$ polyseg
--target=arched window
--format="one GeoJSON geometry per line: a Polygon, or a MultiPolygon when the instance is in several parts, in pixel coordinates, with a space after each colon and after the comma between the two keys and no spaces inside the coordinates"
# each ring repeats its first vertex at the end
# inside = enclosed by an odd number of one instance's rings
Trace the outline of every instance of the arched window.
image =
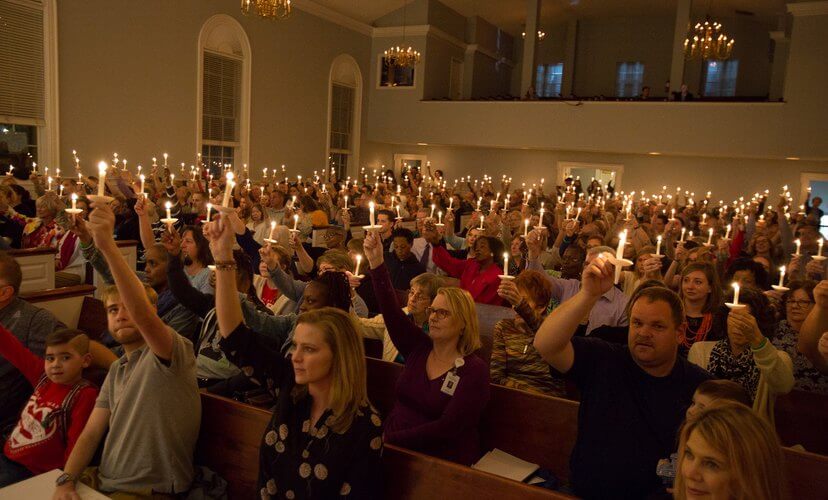
{"type": "Polygon", "coordinates": [[[328,146],[329,165],[336,169],[337,176],[341,178],[346,177],[348,171],[357,172],[354,168],[359,162],[361,115],[362,93],[362,77],[358,64],[352,56],[343,54],[335,58],[331,66],[329,81],[328,146]]]}
{"type": "Polygon", "coordinates": [[[222,164],[249,164],[250,99],[251,77],[251,51],[248,38],[241,25],[230,16],[219,13],[206,21],[199,35],[197,111],[197,151],[201,152],[203,162],[217,175],[222,164]]]}

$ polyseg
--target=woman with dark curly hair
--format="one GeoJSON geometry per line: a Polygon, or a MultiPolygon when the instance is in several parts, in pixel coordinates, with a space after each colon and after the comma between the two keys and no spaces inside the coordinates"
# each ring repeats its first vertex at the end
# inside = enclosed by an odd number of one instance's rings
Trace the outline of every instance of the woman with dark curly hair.
{"type": "Polygon", "coordinates": [[[691,348],[688,357],[689,361],[705,369],[717,378],[732,380],[743,386],[751,396],[754,410],[770,422],[774,423],[774,402],[777,395],[790,392],[794,385],[793,364],[788,354],[777,349],[770,341],[774,331],[774,317],[767,298],[762,292],[754,288],[749,287],[741,290],[740,303],[747,307],[733,309],[729,312],[727,320],[727,338],[717,341],[696,342],[691,348]]]}

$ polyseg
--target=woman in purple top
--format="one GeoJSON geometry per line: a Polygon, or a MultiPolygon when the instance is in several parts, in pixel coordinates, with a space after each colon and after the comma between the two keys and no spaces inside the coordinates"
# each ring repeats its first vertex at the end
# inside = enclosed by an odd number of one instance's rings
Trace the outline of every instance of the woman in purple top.
{"type": "Polygon", "coordinates": [[[485,362],[473,353],[480,345],[478,323],[473,299],[467,291],[453,287],[439,289],[428,311],[429,330],[427,334],[402,312],[393,289],[388,271],[384,264],[382,244],[376,232],[367,232],[363,249],[371,268],[370,272],[375,293],[392,341],[407,361],[397,384],[397,400],[385,423],[386,442],[466,465],[476,462],[480,455],[479,425],[482,413],[489,400],[489,371],[485,362]]]}

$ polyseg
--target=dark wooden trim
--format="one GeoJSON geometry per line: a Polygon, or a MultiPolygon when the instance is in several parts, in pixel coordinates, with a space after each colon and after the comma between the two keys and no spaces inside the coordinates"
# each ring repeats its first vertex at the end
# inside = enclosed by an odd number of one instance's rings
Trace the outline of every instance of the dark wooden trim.
{"type": "Polygon", "coordinates": [[[128,247],[133,246],[137,247],[139,243],[137,240],[116,240],[116,245],[119,247],[128,247]]]}
{"type": "Polygon", "coordinates": [[[39,248],[21,249],[12,249],[7,251],[8,254],[17,257],[25,257],[38,255],[55,254],[58,252],[55,248],[47,247],[37,247],[39,248]]]}
{"type": "Polygon", "coordinates": [[[35,303],[68,298],[93,295],[96,287],[92,285],[78,285],[31,292],[19,295],[21,298],[31,303],[35,303]]]}

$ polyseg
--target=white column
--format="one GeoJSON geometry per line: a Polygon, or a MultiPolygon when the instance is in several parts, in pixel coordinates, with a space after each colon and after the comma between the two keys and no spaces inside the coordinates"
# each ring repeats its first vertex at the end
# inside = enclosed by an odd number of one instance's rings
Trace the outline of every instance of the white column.
{"type": "Polygon", "coordinates": [[[578,19],[573,19],[568,22],[566,36],[565,54],[561,92],[562,96],[566,97],[573,93],[574,86],[575,66],[577,50],[577,41],[578,19]]]}
{"type": "Polygon", "coordinates": [[[785,76],[789,51],[789,40],[785,35],[785,31],[771,31],[770,36],[774,43],[773,64],[771,70],[771,77],[769,89],[769,98],[772,102],[784,98],[784,88],[785,76]]]}
{"type": "Polygon", "coordinates": [[[691,0],[678,0],[677,5],[676,14],[670,79],[671,91],[678,92],[684,79],[684,69],[685,65],[684,50],[684,42],[690,26],[691,0]]]}
{"type": "Polygon", "coordinates": [[[537,39],[538,24],[540,12],[541,0],[527,0],[527,13],[525,27],[525,37],[523,41],[523,52],[521,72],[521,97],[525,94],[529,87],[534,84],[536,68],[535,67],[535,51],[537,39]]]}

